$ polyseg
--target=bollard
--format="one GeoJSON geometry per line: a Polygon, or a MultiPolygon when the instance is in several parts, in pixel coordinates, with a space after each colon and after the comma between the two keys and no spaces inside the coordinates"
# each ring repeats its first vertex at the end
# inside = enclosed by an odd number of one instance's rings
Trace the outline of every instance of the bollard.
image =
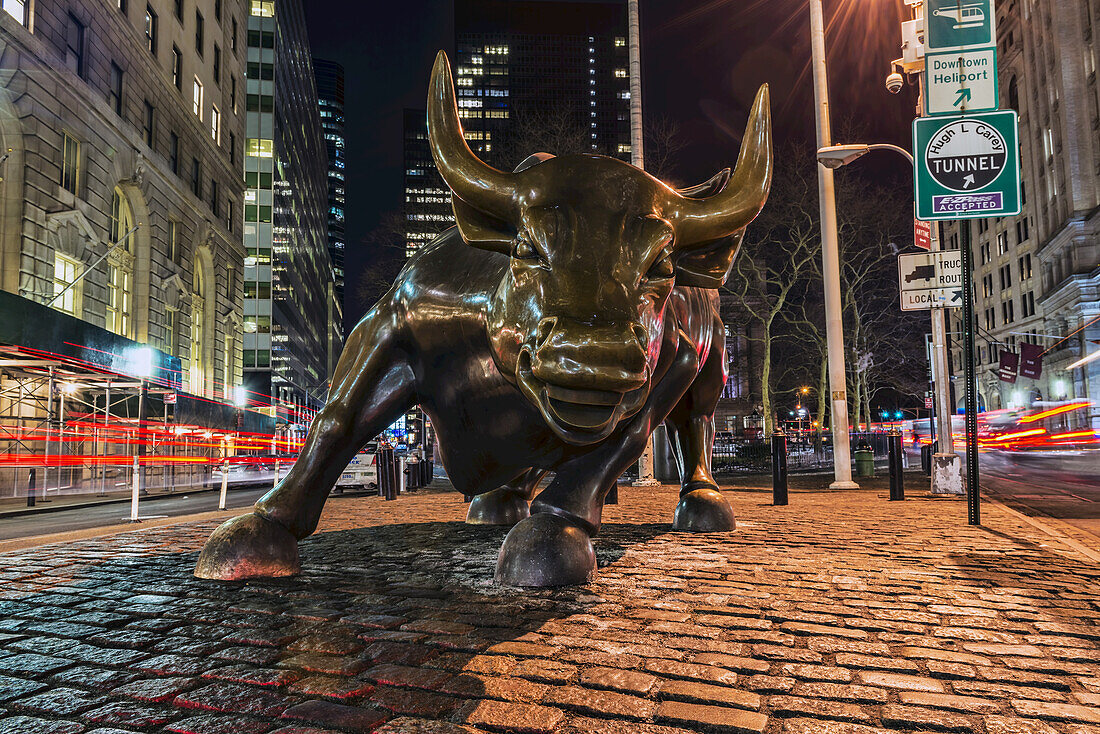
{"type": "Polygon", "coordinates": [[[889,500],[894,501],[904,500],[904,493],[902,452],[902,437],[899,431],[895,430],[888,435],[888,452],[890,487],[889,500]]]}
{"type": "Polygon", "coordinates": [[[274,469],[273,488],[278,487],[280,476],[279,477],[280,471],[279,462],[276,457],[274,464],[274,469]]]}
{"type": "Polygon", "coordinates": [[[222,511],[226,509],[227,492],[229,469],[229,462],[227,458],[223,463],[223,474],[221,484],[218,509],[222,511]]]}
{"type": "Polygon", "coordinates": [[[397,464],[396,473],[396,493],[399,495],[407,491],[406,479],[407,473],[407,454],[403,454],[396,459],[397,464]]]}
{"type": "Polygon", "coordinates": [[[385,500],[392,500],[396,499],[397,493],[397,484],[396,469],[394,451],[392,448],[384,448],[379,451],[379,480],[380,490],[385,500]]]}
{"type": "Polygon", "coordinates": [[[132,484],[131,511],[130,522],[139,522],[139,498],[141,486],[139,457],[136,455],[133,456],[132,484]]]}
{"type": "Polygon", "coordinates": [[[787,459],[786,436],[778,428],[772,436],[772,467],[773,489],[773,505],[778,506],[788,505],[787,459]]]}
{"type": "Polygon", "coordinates": [[[36,488],[36,469],[31,467],[29,474],[27,500],[27,507],[34,507],[36,500],[35,496],[36,488]]]}
{"type": "Polygon", "coordinates": [[[406,460],[405,469],[406,482],[405,480],[405,488],[409,491],[414,491],[420,487],[420,475],[419,462],[406,460]]]}

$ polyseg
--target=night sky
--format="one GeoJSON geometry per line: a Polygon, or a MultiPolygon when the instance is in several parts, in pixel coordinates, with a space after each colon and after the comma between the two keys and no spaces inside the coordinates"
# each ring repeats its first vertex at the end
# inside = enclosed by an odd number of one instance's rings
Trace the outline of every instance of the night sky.
{"type": "MultiPolygon", "coordinates": [[[[757,85],[770,83],[777,152],[793,142],[813,143],[814,113],[810,58],[808,5],[802,0],[641,0],[644,110],[647,118],[666,117],[676,122],[686,142],[674,174],[678,184],[696,183],[735,161],[740,138],[757,85]]],[[[369,304],[355,303],[356,276],[371,254],[361,242],[387,212],[399,212],[403,197],[402,144],[402,109],[424,106],[430,69],[438,48],[454,53],[452,0],[411,0],[381,3],[356,0],[309,0],[305,4],[314,55],[343,63],[346,72],[347,176],[347,322],[353,324],[369,304]]],[[[825,0],[833,124],[835,142],[889,142],[910,147],[909,128],[916,97],[910,88],[895,96],[884,90],[889,60],[900,56],[900,20],[906,11],[898,0],[825,0]]],[[[865,176],[897,176],[899,162],[885,153],[860,162],[865,176]]]]}

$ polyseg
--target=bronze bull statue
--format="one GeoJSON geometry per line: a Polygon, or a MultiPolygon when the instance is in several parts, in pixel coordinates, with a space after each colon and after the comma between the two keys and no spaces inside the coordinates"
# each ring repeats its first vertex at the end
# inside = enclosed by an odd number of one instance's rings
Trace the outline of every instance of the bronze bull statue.
{"type": "Polygon", "coordinates": [[[550,586],[583,583],[595,573],[593,538],[599,531],[604,498],[624,471],[638,460],[653,429],[664,420],[670,432],[682,484],[672,528],[685,531],[733,531],[733,510],[718,491],[710,469],[714,410],[726,378],[726,356],[716,290],[728,277],[745,229],[766,202],[772,170],[768,87],[757,94],[734,174],[727,169],[700,186],[679,192],[628,163],[597,155],[532,156],[512,174],[496,170],[478,159],[464,142],[448,60],[441,51],[433,69],[427,110],[430,144],[440,173],[452,191],[456,225],[412,257],[387,295],[369,311],[352,332],[335,371],[328,402],[312,424],[299,459],[280,484],[257,503],[253,513],[230,520],[214,531],[197,562],[196,576],[215,579],[285,576],[300,571],[297,542],[314,532],[329,491],[355,452],[418,402],[431,419],[447,474],[457,490],[475,496],[467,521],[515,524],[503,542],[496,569],[497,581],[516,586],[550,586]],[[543,475],[553,471],[554,480],[529,503],[543,475]]]}

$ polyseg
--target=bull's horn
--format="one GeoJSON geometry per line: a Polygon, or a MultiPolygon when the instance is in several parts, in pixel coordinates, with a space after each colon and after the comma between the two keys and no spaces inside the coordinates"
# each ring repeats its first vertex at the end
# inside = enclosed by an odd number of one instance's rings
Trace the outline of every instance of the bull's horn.
{"type": "Polygon", "coordinates": [[[761,86],[752,108],[732,180],[723,192],[703,199],[691,199],[676,195],[672,217],[680,244],[687,245],[712,241],[743,229],[758,215],[768,197],[773,169],[769,90],[766,84],[761,86]]]}
{"type": "Polygon", "coordinates": [[[512,175],[499,171],[480,160],[469,148],[464,138],[457,107],[454,86],[446,53],[440,51],[436,58],[432,74],[427,105],[427,127],[432,153],[441,176],[456,196],[480,211],[504,219],[511,219],[515,187],[512,175]]]}

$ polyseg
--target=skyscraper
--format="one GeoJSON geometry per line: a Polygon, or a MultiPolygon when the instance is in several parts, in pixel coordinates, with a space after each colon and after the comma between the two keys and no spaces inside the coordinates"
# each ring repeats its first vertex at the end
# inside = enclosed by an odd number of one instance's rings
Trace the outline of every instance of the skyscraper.
{"type": "Polygon", "coordinates": [[[330,337],[332,285],[335,276],[329,253],[327,159],[318,110],[316,89],[301,0],[265,0],[252,2],[248,26],[248,42],[244,241],[246,247],[244,365],[248,388],[273,397],[278,407],[278,419],[295,430],[308,422],[310,412],[319,408],[325,398],[330,366],[330,337]]]}
{"type": "Polygon", "coordinates": [[[343,309],[344,285],[345,214],[345,167],[344,67],[334,62],[314,57],[313,61],[322,131],[324,137],[328,161],[328,233],[329,251],[335,273],[335,291],[339,304],[343,309]]]}
{"type": "MultiPolygon", "coordinates": [[[[620,2],[585,3],[532,0],[455,0],[456,54],[453,67],[460,115],[467,141],[479,157],[500,168],[510,171],[530,153],[597,153],[630,160],[628,67],[626,39],[626,6],[620,2]]],[[[406,252],[413,252],[451,224],[450,193],[436,171],[428,145],[424,110],[406,110],[404,124],[406,252]]]]}
{"type": "Polygon", "coordinates": [[[525,156],[543,149],[554,154],[588,152],[630,159],[628,55],[626,41],[626,8],[623,2],[590,3],[493,0],[455,0],[456,53],[454,70],[460,117],[472,149],[490,163],[511,171],[525,156]]]}

